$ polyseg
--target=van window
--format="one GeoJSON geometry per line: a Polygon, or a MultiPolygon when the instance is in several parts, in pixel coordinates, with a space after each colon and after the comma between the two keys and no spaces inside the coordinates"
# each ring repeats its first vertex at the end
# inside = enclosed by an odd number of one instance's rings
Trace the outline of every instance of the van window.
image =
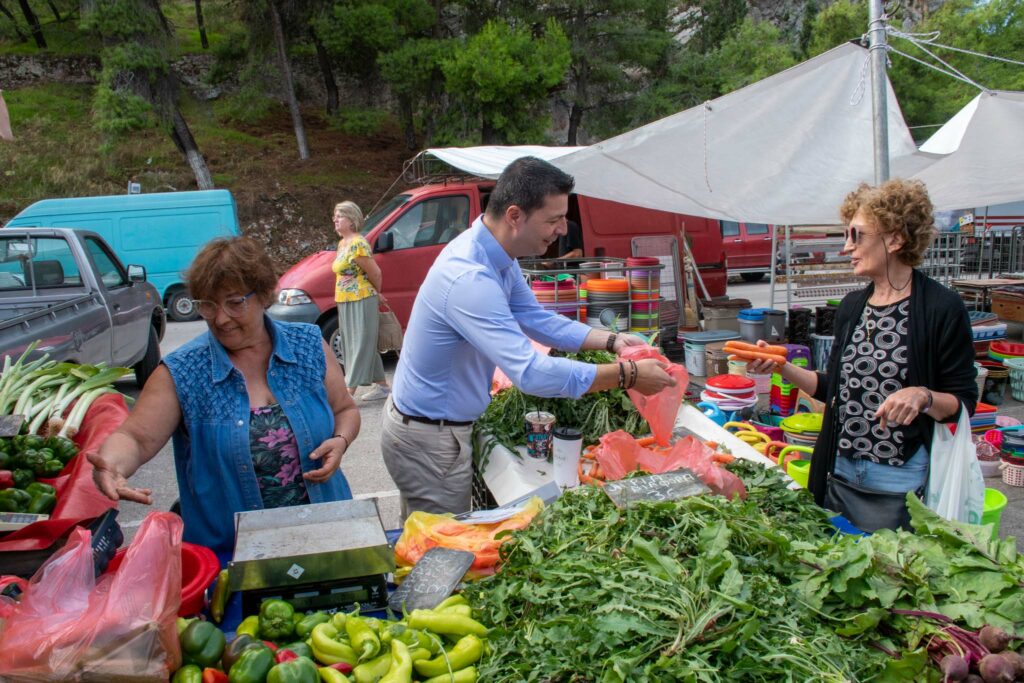
{"type": "Polygon", "coordinates": [[[414,205],[387,230],[394,236],[394,250],[442,244],[449,242],[469,227],[469,197],[465,195],[457,195],[424,200],[414,205]]]}
{"type": "Polygon", "coordinates": [[[759,223],[747,223],[746,226],[748,235],[763,235],[769,233],[769,228],[767,224],[759,223]]]}
{"type": "Polygon", "coordinates": [[[30,289],[34,281],[36,289],[81,285],[81,279],[74,256],[67,241],[62,238],[32,238],[29,242],[31,249],[23,238],[0,239],[0,289],[30,289]]]}
{"type": "Polygon", "coordinates": [[[88,250],[94,262],[101,280],[108,289],[129,284],[127,274],[119,262],[112,256],[104,245],[94,238],[86,236],[85,241],[88,250]]]}
{"type": "Polygon", "coordinates": [[[405,194],[400,194],[388,201],[385,205],[373,212],[365,218],[363,228],[361,233],[365,236],[385,218],[400,207],[405,205],[411,199],[411,195],[405,194]]]}
{"type": "Polygon", "coordinates": [[[728,221],[724,220],[720,222],[723,237],[734,237],[739,235],[740,233],[739,223],[734,221],[728,221]]]}

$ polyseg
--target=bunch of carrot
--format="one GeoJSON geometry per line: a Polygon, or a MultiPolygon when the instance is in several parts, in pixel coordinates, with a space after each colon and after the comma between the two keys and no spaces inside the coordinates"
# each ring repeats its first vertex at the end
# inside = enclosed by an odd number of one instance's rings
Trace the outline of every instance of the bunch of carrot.
{"type": "Polygon", "coordinates": [[[760,360],[767,360],[779,366],[786,364],[788,350],[782,346],[761,346],[739,341],[733,340],[725,342],[724,351],[730,354],[729,359],[734,360],[740,359],[745,361],[760,360]]]}

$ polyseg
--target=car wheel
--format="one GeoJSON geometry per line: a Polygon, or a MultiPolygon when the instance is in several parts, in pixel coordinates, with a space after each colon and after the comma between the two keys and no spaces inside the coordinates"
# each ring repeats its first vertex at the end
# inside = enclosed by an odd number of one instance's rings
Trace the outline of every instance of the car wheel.
{"type": "Polygon", "coordinates": [[[757,282],[763,280],[763,273],[741,273],[741,278],[746,282],[757,282]]]}
{"type": "Polygon", "coordinates": [[[150,325],[149,332],[149,339],[145,355],[133,368],[135,375],[137,386],[141,389],[150,376],[159,365],[161,358],[158,335],[155,328],[150,325]]]}
{"type": "Polygon", "coordinates": [[[173,320],[179,322],[187,322],[196,320],[199,317],[193,304],[186,291],[182,289],[174,292],[169,298],[167,305],[168,316],[173,320]]]}
{"type": "Polygon", "coordinates": [[[336,316],[332,316],[321,324],[321,330],[324,338],[340,364],[344,368],[344,350],[342,344],[342,337],[339,330],[338,320],[336,316]]]}

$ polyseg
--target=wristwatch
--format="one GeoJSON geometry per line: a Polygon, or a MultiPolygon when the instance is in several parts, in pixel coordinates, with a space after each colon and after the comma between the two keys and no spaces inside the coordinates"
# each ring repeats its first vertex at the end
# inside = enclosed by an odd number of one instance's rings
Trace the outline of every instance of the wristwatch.
{"type": "Polygon", "coordinates": [[[617,333],[611,333],[607,339],[606,344],[606,351],[614,353],[614,345],[617,338],[617,333]]]}
{"type": "Polygon", "coordinates": [[[922,387],[926,391],[927,397],[927,402],[925,406],[919,411],[922,413],[927,414],[932,406],[933,404],[933,395],[931,391],[927,387],[922,387]]]}

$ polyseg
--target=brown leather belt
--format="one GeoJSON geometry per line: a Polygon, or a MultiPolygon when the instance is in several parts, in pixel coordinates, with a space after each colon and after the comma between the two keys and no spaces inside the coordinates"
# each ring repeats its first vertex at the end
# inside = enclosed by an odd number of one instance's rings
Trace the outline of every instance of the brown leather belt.
{"type": "Polygon", "coordinates": [[[439,426],[463,427],[472,425],[474,421],[457,421],[442,419],[435,419],[405,414],[392,403],[393,408],[402,418],[402,422],[407,425],[410,421],[439,426]]]}

